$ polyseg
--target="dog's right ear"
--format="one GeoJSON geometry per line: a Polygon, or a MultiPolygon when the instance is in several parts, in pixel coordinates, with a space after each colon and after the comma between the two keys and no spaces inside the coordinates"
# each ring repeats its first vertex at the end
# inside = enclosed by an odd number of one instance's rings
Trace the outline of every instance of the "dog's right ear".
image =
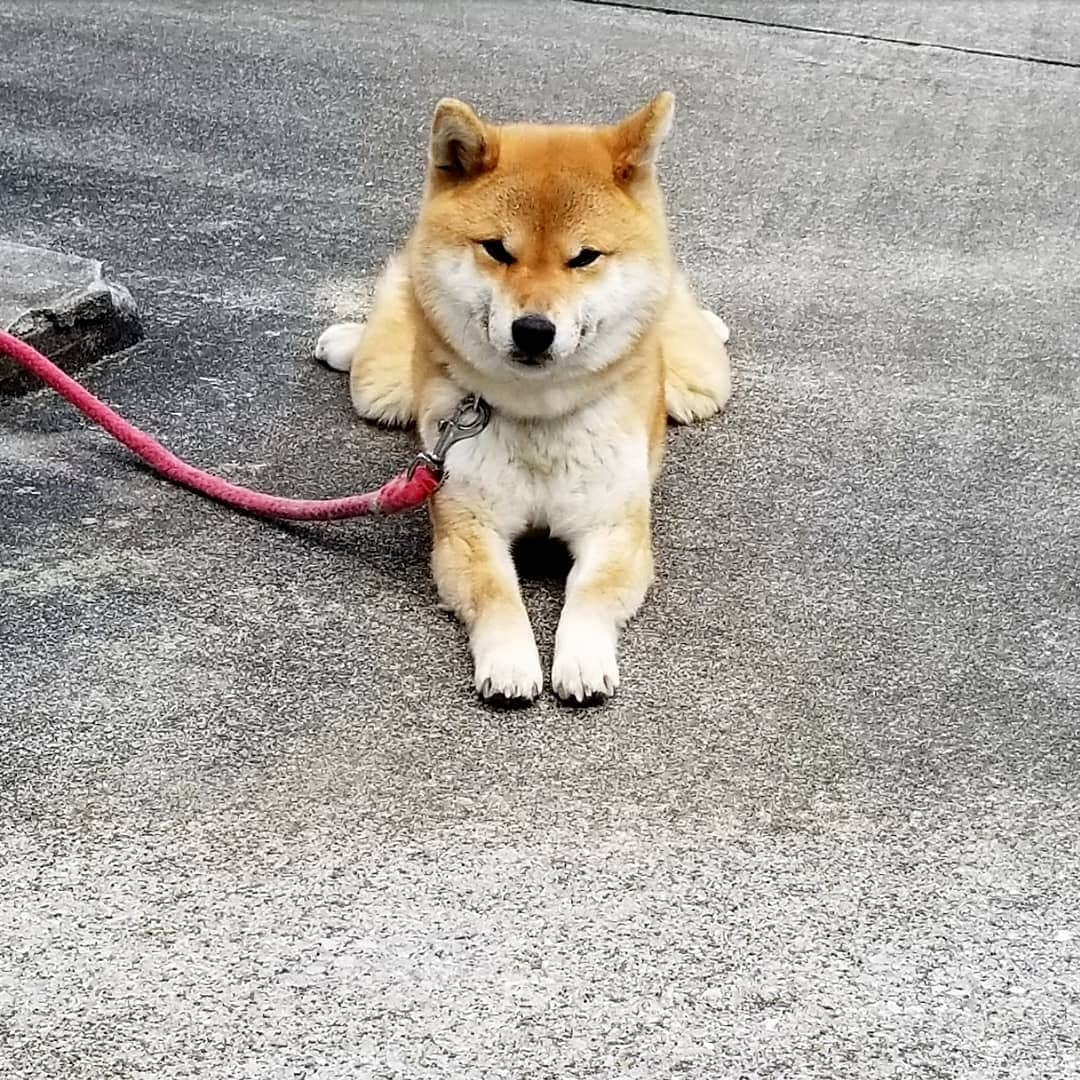
{"type": "Polygon", "coordinates": [[[494,131],[486,125],[471,107],[461,101],[447,98],[440,101],[435,110],[430,139],[430,157],[432,168],[448,178],[466,178],[493,167],[495,155],[494,131]]]}

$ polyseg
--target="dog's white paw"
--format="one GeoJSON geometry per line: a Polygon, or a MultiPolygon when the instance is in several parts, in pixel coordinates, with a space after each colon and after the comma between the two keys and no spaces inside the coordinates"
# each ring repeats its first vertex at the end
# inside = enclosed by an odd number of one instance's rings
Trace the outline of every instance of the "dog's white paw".
{"type": "Polygon", "coordinates": [[[512,703],[530,702],[536,699],[541,692],[543,680],[539,654],[530,630],[526,633],[508,633],[502,637],[491,635],[473,644],[475,686],[481,697],[488,701],[512,703]]]}
{"type": "Polygon", "coordinates": [[[349,371],[360,342],[363,330],[363,324],[359,322],[340,322],[332,325],[322,332],[315,346],[314,355],[320,362],[337,371],[349,371]]]}
{"type": "Polygon", "coordinates": [[[613,630],[583,621],[568,620],[564,617],[557,632],[552,675],[552,686],[557,696],[565,701],[578,704],[591,704],[598,703],[612,696],[618,688],[620,680],[616,652],[616,636],[613,630]]]}
{"type": "Polygon", "coordinates": [[[702,309],[704,315],[717,331],[721,341],[725,344],[729,341],[730,334],[729,328],[720,316],[710,310],[702,309]]]}

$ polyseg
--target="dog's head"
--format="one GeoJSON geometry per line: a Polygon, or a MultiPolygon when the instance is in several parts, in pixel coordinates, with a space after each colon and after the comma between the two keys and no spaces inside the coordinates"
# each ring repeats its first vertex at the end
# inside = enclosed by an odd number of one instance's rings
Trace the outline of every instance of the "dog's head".
{"type": "Polygon", "coordinates": [[[430,322],[459,358],[489,378],[521,382],[574,380],[601,370],[623,356],[653,319],[670,283],[672,259],[654,163],[672,123],[673,97],[665,92],[619,124],[608,127],[524,125],[496,126],[484,122],[470,107],[453,99],[439,102],[431,129],[429,173],[423,208],[412,240],[411,265],[417,296],[430,322]]]}

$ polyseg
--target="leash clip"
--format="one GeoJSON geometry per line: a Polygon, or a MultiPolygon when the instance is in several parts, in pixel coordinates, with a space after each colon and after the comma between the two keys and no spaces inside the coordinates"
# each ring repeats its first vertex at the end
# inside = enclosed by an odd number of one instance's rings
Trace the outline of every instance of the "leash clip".
{"type": "Polygon", "coordinates": [[[410,479],[420,465],[426,466],[441,479],[444,473],[446,453],[457,443],[476,437],[485,429],[491,418],[491,408],[478,394],[472,394],[460,401],[451,417],[445,417],[438,422],[438,437],[431,451],[419,453],[408,470],[410,479]]]}

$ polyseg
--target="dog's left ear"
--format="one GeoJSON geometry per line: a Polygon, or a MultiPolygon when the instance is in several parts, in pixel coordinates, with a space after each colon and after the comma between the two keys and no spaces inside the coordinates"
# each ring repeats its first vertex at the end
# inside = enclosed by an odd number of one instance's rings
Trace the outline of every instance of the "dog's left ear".
{"type": "Polygon", "coordinates": [[[614,166],[616,178],[625,182],[633,179],[638,170],[652,165],[656,162],[661,147],[672,127],[675,100],[672,92],[664,91],[612,129],[614,166]]]}

